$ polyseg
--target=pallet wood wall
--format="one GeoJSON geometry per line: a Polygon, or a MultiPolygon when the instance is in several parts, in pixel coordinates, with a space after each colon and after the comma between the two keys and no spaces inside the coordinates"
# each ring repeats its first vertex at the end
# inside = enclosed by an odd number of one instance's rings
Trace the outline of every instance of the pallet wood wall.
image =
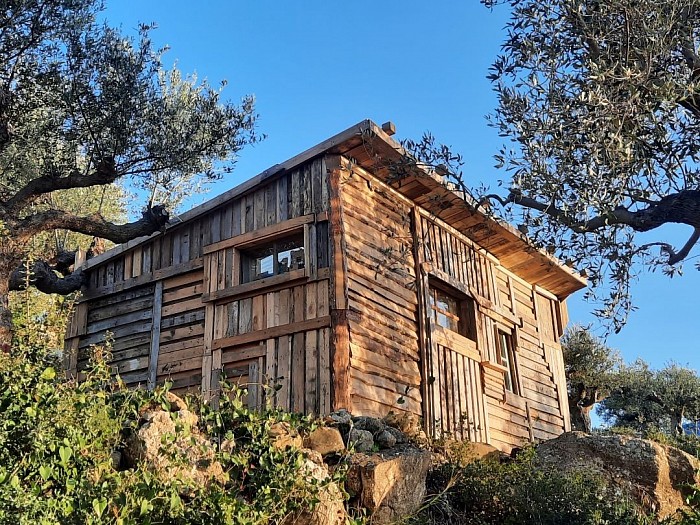
{"type": "Polygon", "coordinates": [[[345,232],[348,290],[350,362],[350,391],[352,410],[358,413],[382,417],[391,411],[406,411],[420,416],[422,412],[420,361],[415,266],[413,261],[411,219],[411,203],[361,169],[348,164],[341,176],[341,195],[345,232]]]}
{"type": "MultiPolygon", "coordinates": [[[[291,375],[268,369],[265,358],[280,354],[283,369],[286,353],[291,353],[298,377],[299,359],[318,361],[316,368],[327,370],[329,333],[327,294],[329,271],[328,226],[323,215],[328,209],[328,186],[323,159],[315,159],[89,270],[89,283],[81,299],[66,339],[66,366],[73,374],[86,366],[90,345],[105,342],[104,329],[110,329],[114,335],[113,364],[130,386],[149,386],[169,380],[175,391],[204,388],[215,389],[221,369],[241,380],[261,385],[271,376],[290,381],[291,375]],[[289,287],[290,302],[299,308],[288,321],[322,319],[325,324],[298,334],[239,344],[229,348],[212,348],[216,339],[226,339],[230,334],[242,335],[259,328],[270,329],[284,324],[287,309],[283,308],[286,293],[281,288],[271,293],[243,291],[244,298],[237,300],[236,277],[233,270],[233,247],[206,252],[205,247],[306,216],[313,216],[312,227],[306,229],[315,254],[311,287],[289,287]],[[241,314],[241,327],[223,327],[222,315],[229,317],[236,308],[241,314]],[[212,261],[216,260],[217,268],[212,276],[212,261]],[[212,362],[212,354],[224,359],[212,362]],[[264,346],[264,359],[259,347],[264,346]]],[[[328,372],[305,377],[302,384],[295,388],[284,387],[278,396],[280,406],[308,408],[316,412],[328,412],[330,395],[328,372]],[[300,405],[293,397],[286,406],[282,400],[284,388],[288,388],[291,396],[300,389],[305,401],[300,405]]],[[[259,393],[254,403],[262,402],[259,393]]]]}

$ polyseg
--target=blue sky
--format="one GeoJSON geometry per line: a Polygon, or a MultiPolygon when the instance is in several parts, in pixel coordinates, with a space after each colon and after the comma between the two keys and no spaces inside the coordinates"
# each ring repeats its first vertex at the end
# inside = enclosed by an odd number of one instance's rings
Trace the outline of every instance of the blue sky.
{"type": "MultiPolygon", "coordinates": [[[[267,134],[267,140],[242,152],[235,171],[192,204],[201,202],[304,150],[367,117],[380,124],[390,119],[397,125],[397,138],[418,138],[427,130],[465,157],[467,180],[495,185],[505,175],[494,169],[492,156],[503,142],[484,119],[497,103],[485,74],[499,49],[507,14],[505,9],[488,10],[476,1],[453,0],[431,3],[413,0],[377,2],[362,0],[341,3],[326,0],[282,1],[188,0],[107,0],[106,20],[115,25],[130,33],[141,22],[157,22],[158,28],[153,34],[154,43],[171,47],[164,60],[167,66],[176,61],[182,72],[195,73],[215,84],[225,78],[229,83],[224,93],[233,101],[248,93],[256,95],[260,132],[267,134]]],[[[608,343],[620,350],[628,361],[641,357],[658,368],[671,359],[700,369],[696,298],[700,285],[700,273],[689,262],[681,278],[669,279],[660,274],[643,273],[633,290],[637,310],[621,333],[608,338],[608,343]]],[[[583,301],[581,292],[569,300],[570,320],[581,323],[596,322],[590,314],[593,306],[583,301]]],[[[678,232],[669,228],[668,235],[678,239],[678,232]]]]}

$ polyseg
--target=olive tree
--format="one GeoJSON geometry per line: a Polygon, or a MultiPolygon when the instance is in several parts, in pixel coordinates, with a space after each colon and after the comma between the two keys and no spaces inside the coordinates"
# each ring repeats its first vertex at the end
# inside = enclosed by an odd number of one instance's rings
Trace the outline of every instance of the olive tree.
{"type": "Polygon", "coordinates": [[[142,26],[136,38],[126,38],[116,30],[95,20],[101,6],[98,0],[8,0],[0,11],[0,345],[7,345],[11,336],[11,317],[8,307],[8,292],[29,282],[44,292],[68,293],[79,288],[83,279],[79,271],[70,273],[70,255],[58,254],[54,262],[35,260],[29,267],[29,275],[23,274],[29,241],[40,232],[66,230],[120,243],[161,230],[170,218],[162,196],[186,193],[204,181],[214,180],[232,167],[236,153],[246,144],[257,139],[254,132],[255,116],[252,97],[245,97],[239,105],[222,100],[221,90],[161,65],[162,50],[154,49],[149,38],[150,27],[142,26]],[[98,210],[72,210],[61,205],[60,193],[76,188],[97,188],[125,181],[144,199],[142,218],[122,225],[109,220],[98,210]]]}
{"type": "Polygon", "coordinates": [[[513,141],[496,154],[497,165],[508,171],[507,193],[481,196],[480,203],[500,203],[540,247],[548,248],[587,274],[592,285],[608,284],[599,314],[613,319],[618,330],[631,307],[629,285],[637,268],[659,268],[673,276],[700,239],[700,56],[697,45],[700,34],[700,0],[481,0],[489,6],[505,2],[511,10],[505,40],[489,76],[498,96],[498,106],[490,120],[502,136],[513,141]],[[686,228],[685,239],[675,246],[661,227],[672,222],[686,228]]]}

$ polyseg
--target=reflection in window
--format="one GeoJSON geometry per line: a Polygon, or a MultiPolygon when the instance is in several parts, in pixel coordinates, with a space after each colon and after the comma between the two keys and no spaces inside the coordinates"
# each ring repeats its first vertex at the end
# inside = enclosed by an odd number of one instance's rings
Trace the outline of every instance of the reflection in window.
{"type": "Polygon", "coordinates": [[[497,330],[498,358],[501,365],[506,368],[505,377],[505,386],[508,391],[518,394],[519,390],[518,385],[514,350],[513,345],[512,335],[502,330],[497,330]]]}
{"type": "Polygon", "coordinates": [[[272,241],[268,244],[255,248],[243,251],[241,255],[241,283],[254,281],[304,268],[305,264],[304,249],[304,237],[302,233],[272,241]]]}
{"type": "Polygon", "coordinates": [[[430,312],[435,324],[464,336],[475,341],[476,339],[475,315],[473,302],[470,298],[464,297],[459,298],[443,289],[431,285],[429,289],[429,300],[430,312]]]}

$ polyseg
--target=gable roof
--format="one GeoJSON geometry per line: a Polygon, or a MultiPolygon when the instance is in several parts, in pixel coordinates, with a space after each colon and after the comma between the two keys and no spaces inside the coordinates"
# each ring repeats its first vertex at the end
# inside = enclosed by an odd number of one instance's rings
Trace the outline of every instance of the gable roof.
{"type": "MultiPolygon", "coordinates": [[[[362,167],[435,215],[493,254],[505,268],[530,283],[542,287],[561,299],[586,286],[586,280],[576,272],[545,252],[535,249],[527,238],[511,225],[476,210],[467,196],[451,187],[443,177],[416,164],[399,181],[392,171],[391,164],[400,162],[407,154],[401,145],[368,118],[353,126],[280,164],[276,164],[254,177],[208,201],[180,215],[177,220],[168,224],[166,230],[175,228],[220,206],[265,182],[297,167],[303,163],[325,153],[338,154],[351,157],[362,167]]],[[[131,240],[87,261],[82,267],[87,270],[163,233],[157,232],[150,236],[131,240]]]]}

